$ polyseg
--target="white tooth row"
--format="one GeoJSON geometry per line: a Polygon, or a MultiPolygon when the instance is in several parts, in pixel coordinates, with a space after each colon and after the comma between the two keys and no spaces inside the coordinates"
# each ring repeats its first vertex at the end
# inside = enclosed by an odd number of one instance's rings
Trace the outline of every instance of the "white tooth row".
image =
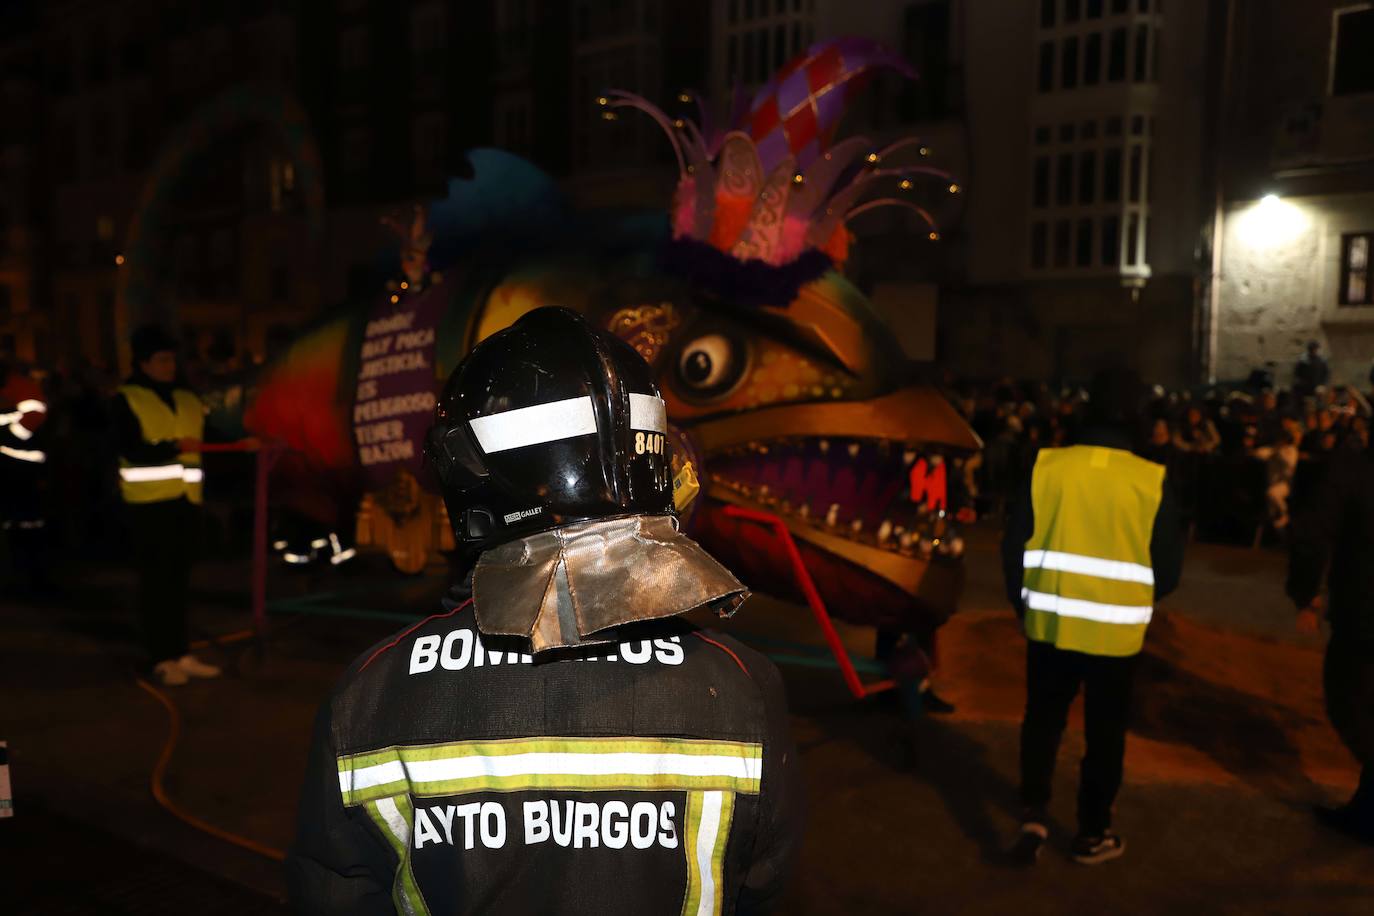
{"type": "MultiPolygon", "coordinates": [[[[965,549],[963,538],[958,536],[940,537],[922,537],[900,525],[893,525],[892,519],[883,519],[878,526],[876,539],[879,548],[930,557],[934,553],[950,556],[962,556],[965,549]]],[[[717,476],[711,480],[763,505],[773,505],[785,514],[795,515],[804,520],[811,520],[811,504],[803,503],[794,509],[789,500],[773,500],[767,485],[760,486],[756,494],[751,487],[717,476]]],[[[821,520],[826,527],[855,538],[863,534],[863,518],[852,519],[847,528],[840,526],[840,504],[832,502],[821,520]]]]}

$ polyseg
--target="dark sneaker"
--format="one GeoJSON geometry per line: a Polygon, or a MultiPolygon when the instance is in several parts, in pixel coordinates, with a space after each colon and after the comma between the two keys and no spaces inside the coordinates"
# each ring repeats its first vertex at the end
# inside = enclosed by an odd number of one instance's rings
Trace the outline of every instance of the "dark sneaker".
{"type": "Polygon", "coordinates": [[[1073,842],[1071,852],[1073,859],[1080,864],[1089,865],[1097,865],[1120,857],[1124,854],[1125,846],[1124,839],[1109,831],[1099,836],[1080,835],[1073,842]]]}
{"type": "Polygon", "coordinates": [[[945,715],[955,712],[956,707],[951,703],[936,694],[933,689],[928,688],[921,692],[921,702],[922,708],[926,713],[945,715]]]}
{"type": "Polygon", "coordinates": [[[1041,852],[1048,838],[1048,829],[1044,824],[1035,822],[1024,822],[1021,826],[1020,833],[1016,842],[1008,852],[1008,858],[1011,864],[1026,867],[1034,866],[1037,862],[1041,852]]]}
{"type": "Polygon", "coordinates": [[[1352,804],[1337,808],[1317,806],[1312,809],[1319,823],[1328,828],[1339,832],[1353,839],[1374,846],[1374,816],[1363,816],[1352,804]]]}

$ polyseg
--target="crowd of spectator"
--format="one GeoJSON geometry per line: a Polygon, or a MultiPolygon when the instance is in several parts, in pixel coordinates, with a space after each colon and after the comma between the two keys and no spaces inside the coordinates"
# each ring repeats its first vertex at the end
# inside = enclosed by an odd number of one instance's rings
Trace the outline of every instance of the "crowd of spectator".
{"type": "MultiPolygon", "coordinates": [[[[1371,397],[1350,386],[1298,383],[1284,390],[1266,386],[1270,378],[1258,377],[1249,385],[1173,391],[1155,387],[1142,415],[1137,452],[1165,466],[1197,536],[1222,541],[1257,542],[1262,536],[1281,536],[1288,524],[1290,501],[1334,450],[1368,445],[1371,419],[1371,397]]],[[[1007,380],[996,383],[955,385],[951,396],[984,442],[983,455],[968,464],[967,481],[983,513],[998,513],[1007,494],[1032,469],[1038,449],[1074,443],[1087,397],[1081,389],[1007,380]]]]}

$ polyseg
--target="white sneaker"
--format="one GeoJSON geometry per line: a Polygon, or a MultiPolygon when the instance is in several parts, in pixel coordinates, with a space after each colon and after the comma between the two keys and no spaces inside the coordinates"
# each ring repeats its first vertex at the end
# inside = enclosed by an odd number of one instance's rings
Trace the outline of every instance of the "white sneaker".
{"type": "Polygon", "coordinates": [[[177,660],[168,660],[158,663],[154,668],[154,674],[159,683],[165,686],[180,686],[189,683],[189,676],[177,660]]]}
{"type": "Polygon", "coordinates": [[[216,678],[222,674],[222,669],[218,667],[201,661],[191,654],[186,654],[175,662],[181,672],[192,677],[203,678],[216,678]]]}

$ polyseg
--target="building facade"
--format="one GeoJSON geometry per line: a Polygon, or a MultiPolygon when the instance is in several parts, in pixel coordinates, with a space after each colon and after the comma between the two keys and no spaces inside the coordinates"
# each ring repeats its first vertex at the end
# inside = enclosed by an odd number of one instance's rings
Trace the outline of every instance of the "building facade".
{"type": "Polygon", "coordinates": [[[964,374],[1083,377],[1102,364],[1132,363],[1151,378],[1178,383],[1197,373],[1195,298],[1207,268],[1201,238],[1212,213],[1206,180],[1209,65],[1217,3],[1172,3],[1167,13],[1159,0],[884,0],[858,4],[829,0],[716,0],[713,6],[713,89],[722,96],[735,82],[752,88],[808,42],[850,33],[871,37],[902,53],[920,74],[917,83],[881,76],[844,124],[843,133],[870,135],[877,142],[916,133],[932,151],[932,161],[954,173],[967,191],[959,207],[944,207],[939,245],[898,214],[876,215],[852,226],[858,241],[850,271],[896,321],[938,299],[938,326],[917,322],[932,346],[907,345],[909,355],[939,359],[964,374]]]}
{"type": "Polygon", "coordinates": [[[650,124],[630,118],[606,124],[594,99],[607,87],[631,89],[658,101],[706,81],[706,20],[691,0],[409,0],[323,0],[319,3],[255,0],[232,4],[139,0],[115,8],[90,0],[22,1],[7,5],[0,45],[0,93],[8,118],[0,136],[0,352],[47,366],[92,365],[111,371],[128,369],[123,341],[133,323],[154,318],[176,326],[194,362],[225,371],[258,362],[282,339],[329,307],[380,289],[378,258],[389,242],[382,218],[402,215],[412,203],[444,195],[448,179],[466,172],[465,149],[496,145],[524,155],[561,179],[579,203],[665,207],[672,189],[669,149],[650,124]]]}
{"type": "Polygon", "coordinates": [[[1209,73],[1215,3],[1163,3],[1158,0],[1042,0],[1035,2],[965,3],[963,13],[970,161],[968,230],[970,254],[965,284],[947,295],[942,316],[943,354],[953,363],[987,375],[1081,379],[1106,365],[1130,365],[1152,380],[1174,385],[1196,377],[1198,360],[1194,315],[1197,291],[1207,273],[1202,238],[1211,213],[1207,189],[1209,73]]]}
{"type": "Polygon", "coordinates": [[[1231,98],[1223,119],[1224,194],[1217,221],[1220,226],[1214,306],[1206,315],[1207,340],[1217,377],[1238,378],[1257,368],[1270,368],[1281,386],[1290,383],[1293,366],[1311,339],[1320,342],[1331,364],[1332,382],[1367,386],[1374,354],[1374,277],[1370,274],[1374,241],[1374,3],[1330,0],[1293,4],[1266,0],[1236,5],[1229,27],[1231,98]]]}

